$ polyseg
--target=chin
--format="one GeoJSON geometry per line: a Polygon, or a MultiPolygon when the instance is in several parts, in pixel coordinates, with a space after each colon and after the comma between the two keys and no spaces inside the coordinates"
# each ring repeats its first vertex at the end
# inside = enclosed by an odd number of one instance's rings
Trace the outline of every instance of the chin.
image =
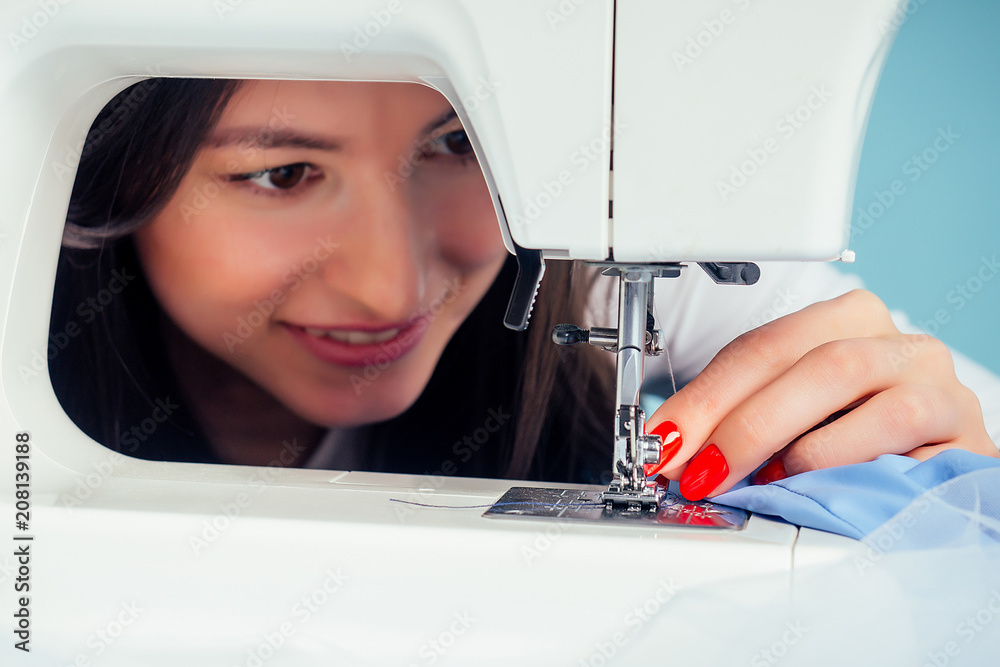
{"type": "Polygon", "coordinates": [[[360,368],[310,376],[280,372],[270,374],[260,385],[288,409],[306,421],[329,428],[348,428],[378,423],[395,418],[410,408],[424,391],[432,375],[440,355],[431,350],[412,350],[411,354],[383,369],[366,373],[366,369],[360,368]]]}
{"type": "Polygon", "coordinates": [[[331,428],[346,427],[355,427],[382,422],[395,418],[410,408],[418,399],[426,385],[426,381],[410,386],[400,386],[400,382],[384,378],[378,378],[365,384],[350,384],[333,391],[321,389],[294,398],[285,404],[300,416],[308,421],[331,428]]]}

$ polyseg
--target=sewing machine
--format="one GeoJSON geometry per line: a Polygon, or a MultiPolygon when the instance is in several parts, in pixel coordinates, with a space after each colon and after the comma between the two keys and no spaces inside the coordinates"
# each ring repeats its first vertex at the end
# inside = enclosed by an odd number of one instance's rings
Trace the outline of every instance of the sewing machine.
{"type": "MultiPolygon", "coordinates": [[[[647,315],[654,276],[678,276],[686,262],[699,263],[718,283],[754,283],[757,260],[851,260],[847,243],[854,178],[871,98],[904,3],[900,0],[721,0],[717,2],[645,0],[371,0],[331,3],[314,0],[180,0],[155,6],[110,0],[7,3],[0,12],[10,48],[0,62],[0,110],[7,158],[0,166],[0,313],[0,440],[7,455],[0,504],[10,521],[25,506],[24,528],[15,527],[2,564],[3,612],[18,625],[0,651],[19,665],[502,664],[601,664],[613,658],[631,662],[706,621],[674,598],[753,606],[762,588],[724,585],[730,579],[761,582],[769,596],[785,600],[809,565],[850,557],[862,547],[850,541],[753,516],[718,520],[725,510],[665,499],[646,483],[640,468],[658,451],[659,439],[645,435],[638,399],[645,356],[663,345],[647,315]],[[432,86],[449,99],[465,127],[489,184],[506,247],[519,258],[520,273],[507,325],[524,329],[545,262],[576,259],[602,264],[621,282],[617,329],[556,331],[557,341],[597,343],[618,355],[617,416],[607,439],[615,477],[608,489],[517,484],[556,507],[567,498],[598,500],[597,516],[484,517],[481,510],[435,510],[395,502],[489,507],[512,486],[505,481],[141,461],[112,452],[89,440],[62,411],[47,378],[48,320],[63,223],[83,140],[97,112],[120,90],[149,76],[407,81],[432,86]],[[30,478],[29,500],[14,495],[17,460],[30,478]],[[654,515],[670,514],[670,523],[630,521],[629,515],[654,515]],[[28,587],[11,592],[21,566],[29,568],[28,587]],[[612,573],[611,586],[590,584],[612,573]],[[27,639],[31,654],[11,647],[27,639]]],[[[671,658],[698,665],[706,657],[680,639],[671,643],[671,658]]]]}
{"type": "MultiPolygon", "coordinates": [[[[619,3],[615,9],[614,61],[612,105],[606,96],[600,126],[610,129],[597,160],[600,181],[587,187],[600,195],[601,214],[556,210],[535,225],[515,205],[505,216],[522,267],[507,317],[508,327],[523,328],[530,312],[532,292],[542,275],[544,257],[585,259],[609,266],[605,273],[620,277],[618,328],[588,332],[569,326],[553,331],[553,341],[567,346],[585,341],[617,353],[617,392],[612,483],[602,496],[607,503],[639,509],[656,507],[657,497],[641,466],[658,461],[660,437],[646,435],[639,399],[645,354],[660,354],[663,345],[654,323],[652,278],[678,276],[684,261],[697,261],[717,283],[754,284],[760,275],[756,265],[736,260],[853,260],[847,245],[853,184],[861,137],[858,123],[867,114],[868,100],[888,44],[878,30],[870,31],[897,3],[821,8],[813,4],[770,5],[761,15],[745,20],[752,3],[739,1],[714,13],[705,4],[642,2],[619,3]],[[821,36],[804,37],[803,27],[814,21],[831,27],[821,36]],[[664,31],[661,39],[650,39],[649,25],[664,31]],[[605,194],[610,202],[609,216],[602,215],[605,194]],[[566,239],[585,238],[574,247],[566,239]]],[[[528,192],[528,207],[541,208],[543,194],[528,192]]]]}

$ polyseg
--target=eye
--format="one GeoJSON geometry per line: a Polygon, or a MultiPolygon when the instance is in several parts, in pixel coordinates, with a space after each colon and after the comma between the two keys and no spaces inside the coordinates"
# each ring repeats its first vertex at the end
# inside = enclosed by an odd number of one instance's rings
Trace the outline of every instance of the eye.
{"type": "Polygon", "coordinates": [[[229,180],[249,183],[261,189],[274,191],[289,190],[300,184],[316,171],[314,167],[306,163],[295,163],[256,172],[231,176],[229,180]]]}
{"type": "Polygon", "coordinates": [[[432,140],[428,147],[427,154],[433,154],[450,155],[462,157],[473,155],[473,148],[469,139],[465,131],[460,129],[442,135],[432,140]]]}

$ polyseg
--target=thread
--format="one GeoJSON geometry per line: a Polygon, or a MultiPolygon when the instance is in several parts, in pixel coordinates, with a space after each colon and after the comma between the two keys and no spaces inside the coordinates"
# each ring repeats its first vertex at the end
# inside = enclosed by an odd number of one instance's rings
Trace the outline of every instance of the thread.
{"type": "Polygon", "coordinates": [[[677,389],[674,372],[672,368],[672,365],[669,348],[669,344],[664,344],[664,354],[665,352],[672,388],[672,395],[677,394],[677,389]]]}

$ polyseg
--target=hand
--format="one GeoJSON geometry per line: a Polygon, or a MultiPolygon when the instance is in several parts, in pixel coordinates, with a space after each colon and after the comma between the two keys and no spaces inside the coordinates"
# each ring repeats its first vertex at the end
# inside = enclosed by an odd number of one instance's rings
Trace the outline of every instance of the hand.
{"type": "Polygon", "coordinates": [[[884,453],[904,454],[924,461],[945,449],[958,448],[996,457],[998,453],[986,430],[978,397],[956,379],[950,352],[943,343],[927,335],[905,335],[895,327],[884,304],[870,292],[856,290],[837,298],[815,304],[743,334],[727,345],[699,375],[659,407],[647,420],[647,431],[665,437],[659,465],[647,466],[647,472],[680,481],[681,493],[691,501],[722,493],[770,459],[754,480],[763,483],[810,470],[869,461],[884,453]]]}

